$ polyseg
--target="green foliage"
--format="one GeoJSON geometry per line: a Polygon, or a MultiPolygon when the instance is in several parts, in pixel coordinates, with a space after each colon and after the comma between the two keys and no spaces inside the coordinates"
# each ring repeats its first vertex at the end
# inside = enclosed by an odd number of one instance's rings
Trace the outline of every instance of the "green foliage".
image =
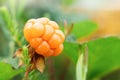
{"type": "MultiPolygon", "coordinates": [[[[88,58],[88,80],[101,80],[99,79],[106,75],[115,70],[120,69],[120,53],[119,55],[120,51],[120,39],[115,37],[110,37],[106,38],[103,38],[95,40],[88,42],[89,55],[88,58]]],[[[112,79],[115,80],[117,79],[112,79]]]]}
{"type": "Polygon", "coordinates": [[[92,33],[98,29],[97,23],[96,25],[94,22],[90,21],[81,21],[83,22],[74,23],[74,26],[72,32],[77,38],[85,37],[90,35],[92,33]]]}
{"type": "MultiPolygon", "coordinates": [[[[25,46],[27,42],[25,41],[23,36],[22,29],[26,20],[30,18],[36,18],[44,16],[46,16],[58,22],[60,24],[59,25],[63,26],[63,21],[66,20],[68,24],[70,24],[74,21],[74,26],[70,34],[68,34],[64,43],[64,47],[63,54],[62,54],[47,61],[47,57],[46,60],[46,65],[47,69],[44,74],[40,74],[37,70],[34,71],[29,74],[30,78],[30,80],[40,80],[38,79],[45,80],[53,80],[53,78],[57,80],[62,80],[63,76],[65,80],[75,80],[75,69],[76,71],[76,79],[79,80],[90,80],[119,80],[120,78],[119,77],[115,79],[109,78],[109,74],[115,75],[119,75],[120,73],[111,73],[120,69],[120,62],[119,64],[120,58],[120,48],[120,39],[116,37],[112,37],[102,38],[90,41],[84,44],[85,43],[81,44],[76,40],[78,39],[89,36],[97,30],[98,28],[97,24],[91,21],[86,20],[86,17],[85,17],[74,12],[66,13],[66,11],[64,10],[59,9],[58,6],[50,6],[43,8],[37,5],[25,5],[26,0],[9,0],[7,6],[0,7],[0,41],[2,46],[0,48],[0,61],[1,59],[0,66],[0,80],[8,80],[12,79],[14,80],[15,75],[21,74],[23,78],[23,71],[20,69],[18,69],[18,59],[13,59],[12,57],[14,52],[18,47],[23,49],[23,53],[22,53],[24,58],[22,59],[26,65],[21,68],[25,71],[24,67],[29,67],[30,58],[29,60],[28,52],[28,48],[25,46]],[[89,46],[88,47],[88,53],[86,54],[87,49],[86,51],[85,45],[89,46]],[[14,67],[16,69],[11,69],[14,67]]],[[[77,0],[63,0],[59,1],[59,0],[57,1],[62,3],[59,4],[63,6],[61,7],[65,7],[69,6],[72,4],[77,0]]],[[[60,27],[65,31],[64,27],[60,27]]],[[[5,2],[2,0],[0,0],[0,2],[5,2]]],[[[34,3],[30,3],[28,4],[32,4],[34,3]]]]}
{"type": "Polygon", "coordinates": [[[64,53],[68,56],[69,56],[72,61],[76,64],[77,61],[80,54],[81,46],[79,43],[68,42],[64,42],[64,48],[63,53],[64,53]]]}
{"type": "Polygon", "coordinates": [[[19,65],[17,57],[16,59],[11,57],[6,57],[8,58],[3,58],[1,61],[8,64],[12,66],[13,68],[18,69],[18,63],[19,65]]]}
{"type": "Polygon", "coordinates": [[[12,18],[7,8],[5,7],[0,7],[0,19],[2,22],[0,24],[4,25],[0,27],[6,26],[6,28],[10,31],[11,35],[15,34],[14,31],[15,26],[12,18]],[[13,26],[12,28],[10,27],[13,26]]]}
{"type": "Polygon", "coordinates": [[[84,56],[85,55],[81,54],[78,60],[76,67],[76,80],[85,80],[83,74],[84,74],[83,71],[84,66],[83,62],[84,56]]]}
{"type": "Polygon", "coordinates": [[[0,62],[0,74],[1,72],[0,76],[0,80],[9,80],[15,76],[15,75],[19,74],[22,70],[18,69],[20,70],[14,70],[11,65],[7,64],[3,62],[0,62]]]}
{"type": "Polygon", "coordinates": [[[22,51],[23,56],[23,60],[26,65],[28,65],[30,61],[30,59],[28,53],[28,48],[25,46],[23,46],[23,53],[22,51]]]}
{"type": "Polygon", "coordinates": [[[61,4],[68,5],[72,4],[72,3],[76,0],[59,0],[63,3],[61,4]]]}
{"type": "Polygon", "coordinates": [[[88,63],[88,49],[87,44],[83,44],[85,45],[82,45],[81,53],[78,59],[76,66],[76,80],[86,80],[87,73],[88,63]]]}
{"type": "MultiPolygon", "coordinates": [[[[0,24],[1,26],[0,27],[4,33],[3,32],[4,37],[2,38],[6,38],[4,39],[8,42],[5,42],[9,45],[6,46],[3,44],[5,46],[4,49],[8,49],[9,47],[9,52],[8,50],[9,54],[12,54],[14,50],[14,44],[15,46],[14,39],[15,41],[15,36],[12,36],[16,34],[14,22],[8,10],[5,6],[2,7],[0,7],[0,24]],[[12,27],[11,28],[11,26],[12,26],[12,27]],[[11,37],[8,37],[9,36],[11,37]]],[[[8,53],[7,52],[7,54],[8,54],[8,53]]]]}
{"type": "MultiPolygon", "coordinates": [[[[0,46],[0,56],[4,56],[3,57],[8,55],[9,50],[8,43],[8,39],[6,39],[7,37],[8,36],[0,38],[1,43],[2,41],[1,45],[3,46],[0,46]]],[[[4,35],[2,29],[0,27],[0,36],[3,36],[4,35]]]]}

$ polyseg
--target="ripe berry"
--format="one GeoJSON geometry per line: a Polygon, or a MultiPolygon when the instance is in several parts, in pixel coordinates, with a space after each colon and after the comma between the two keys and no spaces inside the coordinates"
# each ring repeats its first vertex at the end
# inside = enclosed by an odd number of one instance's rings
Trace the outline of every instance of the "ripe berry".
{"type": "Polygon", "coordinates": [[[65,37],[63,33],[59,28],[58,24],[56,22],[52,21],[51,21],[47,18],[40,18],[36,19],[32,19],[28,20],[26,24],[25,23],[24,31],[24,35],[26,40],[30,43],[31,47],[33,47],[38,54],[45,56],[56,56],[60,54],[62,52],[63,48],[63,44],[65,37]]]}

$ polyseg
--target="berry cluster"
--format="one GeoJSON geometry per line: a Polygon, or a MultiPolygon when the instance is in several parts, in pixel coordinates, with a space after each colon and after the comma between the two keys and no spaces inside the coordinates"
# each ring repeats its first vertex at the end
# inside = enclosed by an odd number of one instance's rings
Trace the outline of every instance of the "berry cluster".
{"type": "Polygon", "coordinates": [[[58,24],[56,22],[52,21],[51,21],[47,18],[39,18],[37,19],[32,19],[28,20],[26,24],[25,23],[24,31],[24,35],[26,39],[35,50],[36,52],[37,53],[44,56],[56,56],[60,54],[62,52],[63,48],[63,44],[65,37],[63,33],[59,28],[58,24]]]}

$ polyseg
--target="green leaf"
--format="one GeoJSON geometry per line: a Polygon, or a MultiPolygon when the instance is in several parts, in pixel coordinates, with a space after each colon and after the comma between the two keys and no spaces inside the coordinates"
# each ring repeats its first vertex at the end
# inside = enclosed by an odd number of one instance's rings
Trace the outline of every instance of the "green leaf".
{"type": "MultiPolygon", "coordinates": [[[[89,51],[88,62],[88,77],[87,75],[88,80],[98,80],[104,76],[115,70],[120,69],[120,39],[116,37],[109,37],[107,38],[103,38],[91,41],[87,43],[88,45],[89,50],[87,51],[89,51]]],[[[114,80],[116,80],[115,78],[114,80]]]]}
{"type": "Polygon", "coordinates": [[[0,62],[0,80],[9,80],[15,76],[16,75],[20,73],[22,71],[20,70],[16,70],[12,69],[11,65],[7,64],[3,62],[0,62]]]}
{"type": "MultiPolygon", "coordinates": [[[[11,16],[8,10],[5,6],[1,7],[0,8],[0,20],[3,22],[0,22],[0,24],[4,25],[4,27],[5,27],[9,30],[12,35],[15,34],[15,27],[16,25],[11,16]]],[[[3,26],[2,25],[2,27],[3,27],[3,26]]]]}
{"type": "MultiPolygon", "coordinates": [[[[20,18],[24,10],[27,0],[18,0],[19,4],[17,6],[16,14],[16,18],[20,18]]],[[[16,0],[16,2],[17,2],[17,1],[16,0]]]]}
{"type": "Polygon", "coordinates": [[[83,66],[84,68],[83,63],[83,58],[84,58],[83,54],[81,54],[78,60],[76,67],[76,80],[83,80],[83,66]]]}
{"type": "Polygon", "coordinates": [[[26,65],[29,64],[30,60],[30,58],[28,54],[28,50],[27,46],[23,46],[23,55],[24,59],[23,60],[26,65]]]}
{"type": "Polygon", "coordinates": [[[88,60],[87,62],[88,58],[88,48],[86,44],[84,45],[82,45],[82,51],[77,62],[76,69],[76,79],[79,80],[86,80],[87,71],[88,65],[87,67],[88,63],[88,60]]]}
{"type": "Polygon", "coordinates": [[[12,17],[15,17],[16,11],[16,0],[8,0],[9,4],[9,7],[12,14],[12,17]]]}
{"type": "Polygon", "coordinates": [[[0,27],[0,37],[1,35],[0,40],[2,46],[0,46],[0,57],[6,56],[10,54],[8,54],[9,52],[9,45],[8,47],[9,42],[7,41],[10,41],[6,38],[8,38],[7,34],[6,37],[3,33],[2,29],[0,27]]]}
{"type": "Polygon", "coordinates": [[[78,43],[68,42],[64,42],[64,48],[63,53],[64,53],[68,56],[69,56],[71,60],[75,63],[77,62],[81,48],[81,45],[78,43]]]}
{"type": "Polygon", "coordinates": [[[3,62],[7,64],[9,64],[16,69],[18,69],[19,65],[18,63],[18,59],[17,58],[9,57],[5,57],[7,58],[2,58],[1,62],[3,62]]]}
{"type": "Polygon", "coordinates": [[[74,26],[72,32],[77,38],[79,38],[83,37],[88,36],[92,33],[98,29],[98,27],[96,23],[89,21],[81,21],[83,22],[74,23],[74,26]]]}
{"type": "Polygon", "coordinates": [[[75,0],[61,0],[63,4],[68,5],[72,4],[75,0]]]}

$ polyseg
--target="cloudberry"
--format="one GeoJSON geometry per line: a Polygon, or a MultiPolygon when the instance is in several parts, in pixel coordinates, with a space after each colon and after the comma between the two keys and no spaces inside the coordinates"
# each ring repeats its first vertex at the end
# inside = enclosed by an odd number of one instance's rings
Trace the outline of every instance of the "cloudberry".
{"type": "Polygon", "coordinates": [[[24,35],[27,41],[30,43],[31,47],[35,49],[36,53],[37,53],[44,56],[56,56],[60,54],[62,52],[63,48],[63,44],[65,37],[63,33],[59,28],[58,24],[56,22],[52,21],[51,21],[47,18],[39,18],[37,19],[32,19],[28,20],[26,24],[25,23],[24,31],[24,35]]]}

